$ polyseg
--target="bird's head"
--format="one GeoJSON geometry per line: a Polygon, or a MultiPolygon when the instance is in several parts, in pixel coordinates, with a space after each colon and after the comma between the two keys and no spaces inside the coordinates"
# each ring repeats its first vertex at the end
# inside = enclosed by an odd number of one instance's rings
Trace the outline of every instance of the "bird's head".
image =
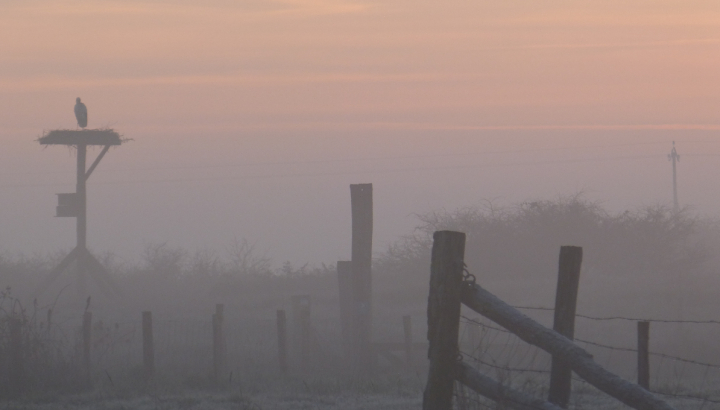
{"type": "Polygon", "coordinates": [[[77,97],[76,99],[76,103],[79,103],[77,104],[81,103],[81,101],[80,97],[77,97]]]}

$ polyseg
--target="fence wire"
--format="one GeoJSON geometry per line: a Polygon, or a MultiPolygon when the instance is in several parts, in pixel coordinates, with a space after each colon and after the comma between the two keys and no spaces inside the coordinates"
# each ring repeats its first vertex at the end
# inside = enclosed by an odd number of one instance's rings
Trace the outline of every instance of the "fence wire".
{"type": "MultiPolygon", "coordinates": [[[[524,342],[511,332],[484,319],[462,315],[459,341],[463,361],[471,365],[481,373],[494,379],[504,385],[538,398],[547,398],[552,356],[537,347],[524,342]]],[[[650,350],[651,390],[678,408],[689,409],[720,409],[720,365],[650,350]]],[[[583,338],[574,340],[592,355],[595,361],[607,369],[629,380],[637,380],[637,348],[583,338]]],[[[627,407],[604,394],[574,374],[570,408],[625,408],[627,407]]],[[[497,408],[497,404],[475,393],[465,386],[455,390],[455,406],[462,410],[483,409],[489,407],[497,408]]],[[[682,323],[713,324],[713,321],[682,321],[682,323]]],[[[608,320],[608,318],[592,318],[599,320],[608,320]]],[[[668,323],[678,323],[678,321],[664,321],[668,323]]]]}

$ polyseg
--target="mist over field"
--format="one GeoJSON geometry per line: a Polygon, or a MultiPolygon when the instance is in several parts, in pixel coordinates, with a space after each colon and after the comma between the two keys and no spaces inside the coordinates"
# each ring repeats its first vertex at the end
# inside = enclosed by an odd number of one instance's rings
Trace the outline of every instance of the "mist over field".
{"type": "MultiPolygon", "coordinates": [[[[13,0],[0,3],[0,343],[0,399],[6,408],[82,408],[419,409],[433,392],[428,337],[433,335],[431,286],[433,233],[446,230],[466,233],[464,284],[475,283],[547,328],[555,327],[560,254],[563,245],[583,247],[573,336],[554,329],[591,354],[598,364],[677,408],[720,409],[720,355],[714,345],[720,334],[720,211],[716,177],[720,172],[719,5],[712,1],[567,3],[562,1],[446,2],[307,0],[208,1],[198,4],[182,0],[87,1],[13,0]],[[352,209],[350,186],[372,183],[371,207],[352,209]],[[642,326],[649,326],[649,350],[645,358],[642,326]]],[[[468,307],[465,301],[460,315],[456,357],[501,386],[556,405],[552,355],[468,307]]],[[[627,408],[577,372],[567,376],[572,385],[569,408],[627,408]]],[[[455,380],[451,398],[456,409],[501,408],[506,404],[455,380]]]]}

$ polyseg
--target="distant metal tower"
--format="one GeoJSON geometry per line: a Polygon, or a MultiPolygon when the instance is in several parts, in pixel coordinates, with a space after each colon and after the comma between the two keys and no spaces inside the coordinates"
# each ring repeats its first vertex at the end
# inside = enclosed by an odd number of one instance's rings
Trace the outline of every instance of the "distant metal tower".
{"type": "Polygon", "coordinates": [[[675,146],[675,141],[673,141],[673,146],[671,152],[668,156],[668,160],[672,161],[673,177],[673,208],[675,214],[679,211],[679,206],[677,190],[677,182],[676,167],[676,163],[680,161],[680,157],[677,153],[675,146]]]}

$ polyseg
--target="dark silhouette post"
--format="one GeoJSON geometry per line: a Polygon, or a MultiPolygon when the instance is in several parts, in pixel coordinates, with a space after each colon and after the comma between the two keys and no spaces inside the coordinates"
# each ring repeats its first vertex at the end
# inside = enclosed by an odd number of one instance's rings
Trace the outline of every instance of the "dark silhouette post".
{"type": "Polygon", "coordinates": [[[680,157],[677,153],[675,146],[675,141],[673,141],[673,146],[671,152],[668,156],[668,160],[672,161],[673,179],[673,209],[676,214],[679,210],[679,204],[677,190],[677,182],[676,167],[676,163],[680,161],[680,157]]]}
{"type": "MultiPolygon", "coordinates": [[[[76,249],[87,250],[87,214],[86,210],[87,206],[86,183],[87,178],[85,174],[86,167],[87,145],[82,143],[77,145],[77,168],[76,201],[77,212],[76,223],[76,249]]],[[[85,285],[85,277],[87,270],[87,260],[85,252],[80,252],[76,261],[78,280],[78,293],[84,296],[86,292],[85,285]]]]}
{"type": "Polygon", "coordinates": [[[10,398],[16,398],[20,396],[24,389],[24,374],[23,351],[22,332],[23,318],[12,315],[8,321],[9,327],[9,364],[8,368],[9,394],[10,398]]]}
{"type": "Polygon", "coordinates": [[[353,299],[352,276],[352,262],[348,261],[337,261],[337,270],[339,293],[339,301],[340,317],[342,337],[344,351],[347,359],[350,360],[353,356],[354,351],[353,347],[354,321],[353,308],[354,304],[353,299]]]}
{"type": "Polygon", "coordinates": [[[83,382],[86,389],[92,388],[91,359],[92,331],[92,313],[87,311],[83,314],[82,336],[83,334],[83,375],[84,379],[83,382]]]}
{"type": "MultiPolygon", "coordinates": [[[[557,286],[553,330],[571,340],[574,339],[575,318],[580,274],[582,259],[582,248],[573,246],[562,246],[560,251],[558,279],[557,286]]],[[[552,360],[548,401],[563,408],[567,408],[569,401],[571,389],[571,367],[564,361],[558,357],[553,356],[552,360]]]]}
{"type": "Polygon", "coordinates": [[[287,327],[286,314],[284,310],[277,310],[277,326],[278,348],[278,353],[279,363],[280,369],[283,374],[286,374],[288,370],[287,349],[287,327]]]}
{"type": "Polygon", "coordinates": [[[152,312],[148,311],[144,311],[142,314],[142,325],[143,347],[143,364],[145,376],[148,379],[153,377],[155,372],[154,363],[154,346],[152,322],[152,312]]]}
{"type": "Polygon", "coordinates": [[[449,231],[439,231],[434,233],[431,261],[430,290],[428,301],[428,330],[427,336],[429,343],[428,355],[429,361],[428,377],[423,397],[423,410],[451,410],[458,355],[459,354],[458,341],[464,261],[465,241],[466,237],[464,233],[449,231]]]}
{"type": "Polygon", "coordinates": [[[301,371],[307,371],[310,365],[311,347],[311,302],[310,295],[296,295],[292,297],[293,320],[294,324],[296,345],[300,364],[301,371]]]}
{"type": "Polygon", "coordinates": [[[224,322],[224,304],[216,304],[216,312],[212,315],[213,337],[213,372],[214,380],[217,384],[221,383],[225,369],[225,346],[223,326],[224,322]]]}
{"type": "Polygon", "coordinates": [[[372,255],[373,209],[372,184],[352,184],[351,189],[352,228],[352,285],[354,305],[355,325],[355,356],[356,360],[355,367],[358,373],[366,376],[372,373],[373,363],[373,355],[371,342],[372,322],[372,273],[371,269],[372,255]]]}
{"type": "Polygon", "coordinates": [[[650,377],[649,352],[649,336],[650,322],[646,321],[637,322],[638,342],[638,385],[639,385],[649,391],[650,389],[650,385],[649,381],[650,377]]]}

